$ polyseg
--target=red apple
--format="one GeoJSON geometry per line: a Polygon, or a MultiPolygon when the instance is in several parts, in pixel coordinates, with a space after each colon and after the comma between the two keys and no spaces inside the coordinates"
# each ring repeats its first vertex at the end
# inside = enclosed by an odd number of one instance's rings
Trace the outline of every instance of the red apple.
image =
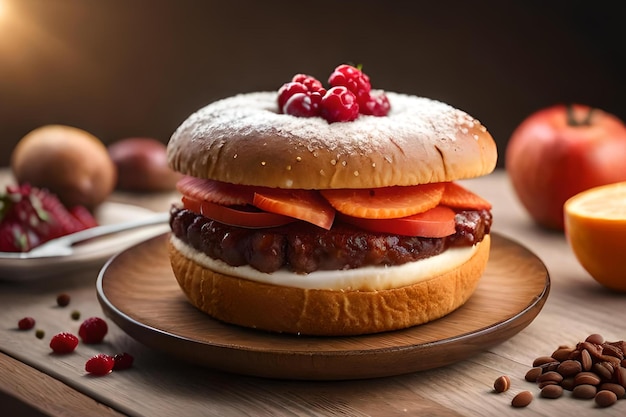
{"type": "Polygon", "coordinates": [[[564,224],[563,205],[567,199],[587,189],[597,186],[626,180],[626,126],[619,118],[602,110],[579,104],[557,105],[537,111],[524,120],[513,133],[506,149],[505,167],[519,199],[530,215],[540,226],[551,229],[563,230],[564,224]]]}

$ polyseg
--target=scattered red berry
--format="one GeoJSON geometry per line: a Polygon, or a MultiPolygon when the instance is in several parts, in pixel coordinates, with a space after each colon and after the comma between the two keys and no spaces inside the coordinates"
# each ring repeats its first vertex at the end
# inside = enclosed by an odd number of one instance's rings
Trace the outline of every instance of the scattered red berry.
{"type": "Polygon", "coordinates": [[[53,336],[50,342],[50,348],[56,353],[62,354],[69,353],[73,352],[78,344],[79,340],[76,336],[72,334],[67,332],[63,332],[53,336]]]}
{"type": "Polygon", "coordinates": [[[126,352],[125,352],[120,354],[116,354],[114,357],[114,363],[115,361],[113,368],[115,370],[122,370],[127,369],[131,367],[134,361],[134,357],[126,352]]]}
{"type": "Polygon", "coordinates": [[[94,344],[102,342],[108,330],[108,326],[104,320],[98,317],[92,317],[83,321],[79,329],[79,335],[83,342],[87,344],[94,344]]]}
{"type": "Polygon", "coordinates": [[[35,324],[35,322],[34,318],[30,317],[24,317],[18,321],[18,328],[21,330],[29,330],[33,328],[35,324]]]}
{"type": "Polygon", "coordinates": [[[115,362],[114,358],[108,355],[100,353],[92,357],[87,361],[85,365],[85,369],[88,373],[101,376],[110,373],[113,369],[115,362]]]}
{"type": "Polygon", "coordinates": [[[320,107],[320,115],[330,123],[337,122],[345,122],[355,120],[359,114],[359,106],[355,95],[345,87],[341,86],[330,88],[322,100],[320,107]]]}
{"type": "Polygon", "coordinates": [[[69,295],[65,293],[63,293],[58,295],[56,301],[57,301],[57,305],[61,307],[65,307],[68,305],[69,305],[71,299],[69,295]]]}

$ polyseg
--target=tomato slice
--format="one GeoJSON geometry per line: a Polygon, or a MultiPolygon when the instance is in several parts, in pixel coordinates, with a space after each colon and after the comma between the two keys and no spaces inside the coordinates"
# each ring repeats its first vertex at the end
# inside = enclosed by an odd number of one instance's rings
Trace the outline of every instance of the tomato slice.
{"type": "Polygon", "coordinates": [[[253,200],[253,205],[263,210],[274,213],[292,217],[308,222],[328,230],[331,228],[335,215],[335,211],[330,205],[318,192],[311,190],[303,190],[270,189],[260,192],[255,192],[253,200]]]}
{"type": "Polygon", "coordinates": [[[179,180],[176,186],[179,192],[184,195],[199,201],[207,201],[228,206],[251,204],[253,199],[254,191],[257,187],[233,184],[208,179],[204,179],[186,176],[179,180]]]}
{"type": "Polygon", "coordinates": [[[182,199],[184,207],[206,217],[224,224],[247,228],[264,228],[280,226],[290,223],[295,222],[295,218],[273,213],[258,211],[247,211],[221,205],[207,201],[202,201],[184,196],[182,199]]]}
{"type": "Polygon", "coordinates": [[[385,219],[400,218],[423,212],[438,205],[445,189],[445,182],[412,186],[397,186],[368,189],[351,189],[321,190],[322,194],[337,211],[350,216],[362,218],[377,219],[385,219]]]}
{"type": "Polygon", "coordinates": [[[453,182],[446,183],[445,188],[440,204],[450,207],[462,209],[481,210],[485,209],[490,211],[491,207],[491,203],[481,197],[458,184],[453,182]]]}
{"type": "Polygon", "coordinates": [[[343,221],[369,231],[411,236],[438,238],[444,237],[455,233],[455,213],[451,208],[443,206],[438,206],[421,213],[397,219],[368,219],[342,215],[338,218],[343,221]]]}

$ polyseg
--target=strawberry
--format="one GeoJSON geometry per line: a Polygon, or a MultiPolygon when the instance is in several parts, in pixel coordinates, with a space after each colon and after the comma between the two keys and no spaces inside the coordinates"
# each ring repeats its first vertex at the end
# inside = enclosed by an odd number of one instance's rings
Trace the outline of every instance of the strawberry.
{"type": "Polygon", "coordinates": [[[0,224],[0,252],[24,252],[29,250],[41,243],[41,241],[38,236],[25,227],[16,219],[5,219],[0,224]]]}
{"type": "Polygon", "coordinates": [[[466,189],[460,185],[453,182],[447,182],[440,204],[443,205],[454,208],[462,209],[483,210],[491,210],[491,203],[481,197],[466,189]]]}
{"type": "Polygon", "coordinates": [[[86,207],[82,206],[75,206],[69,209],[70,214],[85,228],[90,228],[99,225],[91,213],[86,207]]]}
{"type": "Polygon", "coordinates": [[[87,228],[95,226],[96,222],[92,215],[83,207],[74,207],[69,211],[62,204],[57,197],[46,190],[32,187],[28,184],[24,184],[17,186],[7,186],[6,193],[0,195],[0,251],[9,252],[25,252],[49,240],[87,228]]]}

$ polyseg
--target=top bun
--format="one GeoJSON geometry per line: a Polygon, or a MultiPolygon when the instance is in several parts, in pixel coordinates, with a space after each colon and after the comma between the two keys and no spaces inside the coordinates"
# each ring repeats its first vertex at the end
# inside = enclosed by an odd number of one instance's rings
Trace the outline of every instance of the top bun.
{"type": "Polygon", "coordinates": [[[168,160],[171,168],[186,175],[238,184],[299,189],[371,188],[391,186],[402,186],[451,181],[488,174],[495,168],[497,157],[496,144],[484,126],[466,113],[441,102],[419,97],[386,92],[392,108],[386,117],[360,115],[355,121],[330,123],[320,117],[304,118],[278,113],[277,92],[257,92],[235,96],[214,102],[194,113],[175,131],[168,145],[168,160]]]}

